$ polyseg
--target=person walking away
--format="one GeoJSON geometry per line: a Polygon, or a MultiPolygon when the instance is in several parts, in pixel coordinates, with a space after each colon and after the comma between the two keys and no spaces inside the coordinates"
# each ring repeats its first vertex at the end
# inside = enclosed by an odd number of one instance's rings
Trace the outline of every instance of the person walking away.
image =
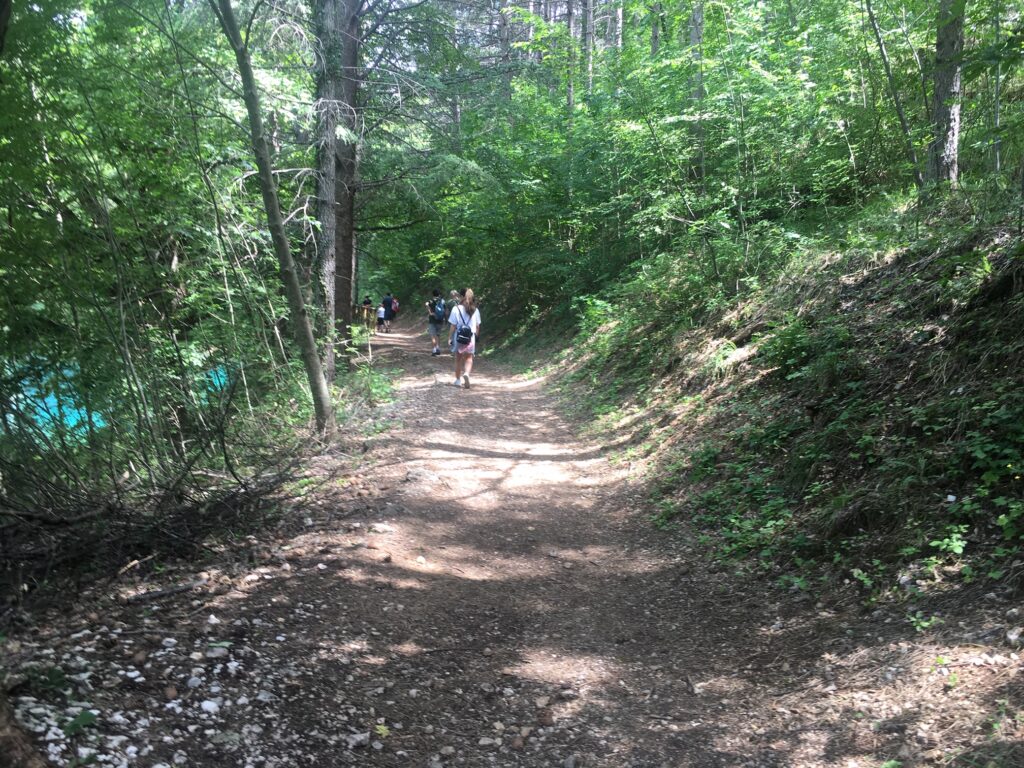
{"type": "Polygon", "coordinates": [[[376,328],[376,333],[383,333],[385,328],[385,323],[386,309],[383,300],[376,310],[376,315],[377,319],[376,328]]]}
{"type": "Polygon", "coordinates": [[[462,301],[453,308],[449,315],[449,344],[454,344],[455,354],[455,374],[454,385],[469,388],[477,337],[481,323],[481,318],[472,289],[467,287],[462,293],[462,301]]]}
{"type": "Polygon", "coordinates": [[[445,302],[438,289],[434,289],[432,299],[429,301],[425,302],[428,318],[428,334],[430,335],[432,343],[432,356],[437,356],[441,354],[439,347],[439,340],[442,328],[447,318],[447,310],[445,302]]]}
{"type": "Polygon", "coordinates": [[[394,300],[390,291],[385,294],[382,303],[385,311],[384,318],[384,333],[390,333],[391,327],[391,322],[393,319],[395,314],[394,307],[394,300]]]}
{"type": "Polygon", "coordinates": [[[373,318],[375,312],[372,301],[369,295],[366,295],[362,303],[362,317],[363,323],[367,329],[371,329],[373,318]]]}
{"type": "MultiPolygon", "coordinates": [[[[446,303],[446,317],[450,318],[452,312],[462,301],[463,294],[460,290],[454,289],[450,291],[449,299],[446,303]]],[[[456,352],[456,346],[453,333],[449,333],[448,345],[451,353],[454,356],[456,352]]]]}

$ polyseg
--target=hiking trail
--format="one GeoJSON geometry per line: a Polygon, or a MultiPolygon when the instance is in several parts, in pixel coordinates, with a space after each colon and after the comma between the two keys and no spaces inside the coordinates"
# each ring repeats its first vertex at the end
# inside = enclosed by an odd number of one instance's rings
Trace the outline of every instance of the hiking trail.
{"type": "Polygon", "coordinates": [[[433,357],[418,326],[373,338],[377,365],[401,369],[389,430],[370,439],[356,477],[336,482],[332,456],[317,457],[309,471],[323,481],[310,492],[305,530],[273,542],[254,541],[249,561],[197,574],[219,588],[139,603],[116,603],[39,623],[35,643],[52,647],[70,675],[87,675],[75,699],[100,711],[97,723],[63,738],[52,732],[67,717],[38,700],[19,700],[19,712],[61,762],[80,749],[106,763],[155,766],[557,766],[561,768],[868,766],[903,748],[921,756],[930,744],[914,736],[915,721],[928,716],[910,651],[884,616],[860,617],[855,606],[829,606],[720,568],[691,534],[654,531],[642,488],[631,485],[627,466],[608,463],[605,447],[575,438],[543,383],[510,376],[486,357],[477,361],[470,390],[451,387],[451,356],[433,357]],[[901,669],[880,688],[882,669],[901,669]]]}

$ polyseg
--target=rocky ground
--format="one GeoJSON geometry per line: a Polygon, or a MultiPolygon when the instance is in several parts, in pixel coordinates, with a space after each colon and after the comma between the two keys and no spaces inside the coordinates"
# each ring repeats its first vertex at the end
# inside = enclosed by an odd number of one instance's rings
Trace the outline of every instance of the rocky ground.
{"type": "Polygon", "coordinates": [[[468,391],[449,385],[450,357],[431,358],[423,339],[410,331],[379,338],[377,358],[403,370],[389,430],[371,439],[360,463],[327,454],[308,466],[308,491],[295,533],[269,532],[242,553],[196,566],[169,564],[139,580],[130,569],[117,582],[92,588],[73,604],[31,616],[31,624],[4,637],[2,662],[16,718],[54,765],[191,766],[553,766],[560,768],[715,766],[1024,766],[1024,685],[1018,648],[1023,602],[1010,591],[941,595],[928,602],[866,608],[853,597],[807,597],[717,565],[684,528],[668,534],[651,529],[644,490],[625,465],[608,463],[603,446],[582,442],[560,416],[544,384],[511,377],[483,358],[468,391]]]}

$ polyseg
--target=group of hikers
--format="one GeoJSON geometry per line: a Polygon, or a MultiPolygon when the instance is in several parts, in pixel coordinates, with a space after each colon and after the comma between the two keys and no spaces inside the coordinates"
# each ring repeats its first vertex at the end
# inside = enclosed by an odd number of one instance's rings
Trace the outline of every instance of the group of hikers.
{"type": "MultiPolygon", "coordinates": [[[[447,327],[447,345],[454,357],[455,366],[453,386],[469,388],[472,368],[481,321],[481,317],[474,293],[470,287],[460,290],[452,290],[447,302],[438,289],[434,289],[432,298],[425,302],[428,324],[427,331],[432,343],[432,356],[442,355],[440,342],[443,332],[447,327]]],[[[400,309],[398,300],[389,290],[376,309],[377,333],[391,333],[391,324],[400,309]]],[[[367,312],[373,305],[368,294],[362,303],[367,312]]]]}

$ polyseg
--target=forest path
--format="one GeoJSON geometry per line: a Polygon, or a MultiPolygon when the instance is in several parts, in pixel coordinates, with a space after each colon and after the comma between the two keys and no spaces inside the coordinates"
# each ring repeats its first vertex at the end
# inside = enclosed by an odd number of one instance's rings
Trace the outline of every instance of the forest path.
{"type": "Polygon", "coordinates": [[[392,426],[368,440],[354,476],[348,458],[327,454],[311,461],[304,505],[276,535],[250,539],[248,553],[198,573],[191,564],[167,565],[161,578],[189,586],[202,577],[202,592],[158,591],[154,599],[123,599],[155,585],[123,581],[121,601],[85,595],[76,607],[40,619],[30,635],[5,646],[25,666],[57,663],[71,690],[43,675],[15,700],[20,718],[62,766],[77,749],[107,765],[281,768],[344,766],[621,768],[875,766],[899,753],[907,766],[929,743],[910,736],[933,697],[935,648],[912,649],[904,625],[819,604],[719,566],[684,532],[669,534],[652,529],[643,489],[631,486],[625,468],[607,462],[605,446],[583,442],[561,417],[543,383],[516,378],[486,358],[478,360],[470,390],[450,386],[452,357],[433,358],[420,327],[374,338],[375,364],[399,369],[396,401],[383,408],[392,426]],[[99,713],[96,724],[61,730],[85,705],[99,713]]]}

